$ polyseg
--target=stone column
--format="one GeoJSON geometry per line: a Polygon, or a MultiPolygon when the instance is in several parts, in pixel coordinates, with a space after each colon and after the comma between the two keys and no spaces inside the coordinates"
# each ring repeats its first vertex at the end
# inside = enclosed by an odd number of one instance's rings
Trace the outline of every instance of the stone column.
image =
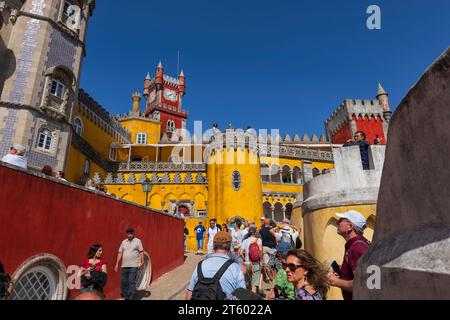
{"type": "Polygon", "coordinates": [[[313,171],[312,162],[310,161],[303,161],[302,165],[303,181],[304,184],[313,179],[313,171]]]}

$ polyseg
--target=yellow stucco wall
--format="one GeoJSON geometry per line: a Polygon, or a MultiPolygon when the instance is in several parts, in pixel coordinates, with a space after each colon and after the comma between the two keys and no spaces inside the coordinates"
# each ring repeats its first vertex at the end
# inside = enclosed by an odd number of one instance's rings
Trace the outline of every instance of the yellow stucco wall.
{"type": "Polygon", "coordinates": [[[90,160],[90,170],[89,177],[93,177],[94,174],[98,172],[104,176],[106,173],[102,168],[76,148],[74,146],[70,146],[68,160],[67,169],[65,173],[67,180],[76,184],[80,183],[83,176],[85,165],[85,160],[90,160]]]}
{"type": "Polygon", "coordinates": [[[131,139],[133,144],[136,144],[136,139],[137,133],[147,133],[147,144],[156,144],[160,142],[161,123],[156,122],[151,120],[138,119],[138,118],[134,119],[121,120],[121,123],[127,130],[131,132],[131,139]]]}
{"type": "MultiPolygon", "coordinates": [[[[109,160],[111,144],[114,143],[119,144],[119,140],[109,134],[98,122],[97,124],[83,112],[79,106],[74,108],[73,119],[77,118],[77,117],[81,119],[83,126],[81,137],[93,148],[99,153],[104,160],[109,160]]],[[[83,176],[86,159],[90,160],[91,166],[89,177],[91,177],[96,173],[105,174],[105,171],[96,163],[92,159],[88,159],[86,155],[72,145],[70,145],[67,164],[65,172],[67,180],[78,184],[83,176]]]]}
{"type": "MultiPolygon", "coordinates": [[[[161,211],[169,210],[169,203],[171,199],[177,202],[184,201],[193,201],[194,205],[192,209],[194,210],[193,214],[197,217],[197,210],[207,210],[208,193],[208,189],[205,184],[159,184],[154,186],[148,196],[148,200],[150,204],[150,208],[161,211]],[[164,201],[164,207],[162,204],[164,201]]],[[[125,184],[123,185],[104,185],[107,187],[108,193],[115,195],[119,198],[145,206],[146,202],[146,193],[144,193],[141,184],[129,185],[131,184],[125,184]]],[[[181,173],[180,176],[182,181],[186,178],[186,173],[181,173]]],[[[136,174],[135,176],[137,181],[139,181],[141,174],[136,174]]],[[[124,174],[125,181],[129,179],[129,174],[124,174]]],[[[173,179],[175,174],[170,174],[170,178],[173,179]]],[[[195,173],[192,175],[195,180],[196,175],[195,173]]],[[[157,175],[161,177],[164,175],[162,174],[157,175]]]]}
{"type": "Polygon", "coordinates": [[[212,154],[208,167],[209,199],[208,216],[217,218],[221,222],[236,216],[239,216],[251,221],[257,221],[262,215],[262,193],[259,158],[251,151],[239,149],[230,149],[229,151],[225,150],[220,150],[212,154]],[[242,183],[241,187],[238,191],[234,190],[232,182],[232,176],[234,171],[238,171],[241,175],[242,183]]]}
{"type": "MultiPolygon", "coordinates": [[[[302,217],[301,208],[294,209],[293,222],[296,225],[301,226],[304,234],[304,248],[320,261],[330,266],[333,261],[337,261],[341,265],[343,261],[345,241],[341,236],[337,234],[337,224],[338,218],[335,213],[343,213],[350,210],[355,210],[363,214],[368,221],[366,230],[364,235],[368,240],[372,241],[375,224],[376,210],[376,204],[368,205],[346,206],[327,208],[307,213],[302,217]]],[[[330,292],[328,299],[332,300],[342,300],[342,295],[339,289],[333,288],[330,292]]]]}
{"type": "MultiPolygon", "coordinates": [[[[209,219],[203,218],[202,219],[196,218],[188,218],[190,219],[185,219],[186,225],[189,231],[189,235],[186,238],[187,251],[190,252],[196,252],[197,247],[196,240],[196,235],[194,232],[194,228],[198,225],[199,221],[202,221],[203,225],[207,231],[209,224],[209,219]]],[[[204,251],[206,254],[207,250],[207,245],[206,234],[205,232],[204,239],[204,251]]]]}
{"type": "Polygon", "coordinates": [[[106,159],[109,159],[110,149],[112,142],[119,144],[119,141],[114,137],[104,130],[103,130],[99,124],[95,124],[92,119],[89,119],[86,114],[81,111],[77,106],[74,110],[73,120],[78,117],[82,120],[83,124],[83,129],[81,137],[95,149],[99,153],[106,159]]]}

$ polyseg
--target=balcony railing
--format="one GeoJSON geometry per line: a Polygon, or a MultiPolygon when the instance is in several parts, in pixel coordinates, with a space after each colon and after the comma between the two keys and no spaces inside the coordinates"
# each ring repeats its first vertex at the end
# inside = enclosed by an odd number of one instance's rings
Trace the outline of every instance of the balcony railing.
{"type": "Polygon", "coordinates": [[[205,163],[197,164],[188,164],[184,163],[180,164],[176,164],[168,162],[132,162],[128,163],[120,163],[118,170],[122,172],[206,172],[206,167],[207,167],[205,163]]]}

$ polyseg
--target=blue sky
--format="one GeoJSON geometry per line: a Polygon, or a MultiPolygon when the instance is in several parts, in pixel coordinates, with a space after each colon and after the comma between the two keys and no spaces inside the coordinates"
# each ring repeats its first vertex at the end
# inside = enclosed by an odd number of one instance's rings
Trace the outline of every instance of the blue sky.
{"type": "Polygon", "coordinates": [[[142,91],[143,81],[147,72],[154,74],[158,61],[162,60],[166,73],[175,77],[177,70],[177,51],[181,51],[181,66],[187,76],[187,93],[184,106],[190,113],[188,128],[193,128],[193,120],[202,120],[207,128],[216,121],[222,129],[230,122],[236,127],[246,128],[249,124],[257,129],[279,129],[282,134],[324,134],[324,121],[345,98],[375,99],[378,80],[390,94],[394,109],[424,71],[450,44],[450,0],[404,0],[374,1],[357,0],[325,1],[283,0],[276,1],[260,0],[231,0],[223,1],[199,0],[179,1],[131,0],[119,6],[116,1],[99,0],[89,27],[87,42],[87,57],[84,61],[81,86],[111,113],[126,113],[131,107],[131,92],[142,91]],[[382,30],[367,30],[367,7],[372,4],[380,5],[382,12],[382,30]]]}

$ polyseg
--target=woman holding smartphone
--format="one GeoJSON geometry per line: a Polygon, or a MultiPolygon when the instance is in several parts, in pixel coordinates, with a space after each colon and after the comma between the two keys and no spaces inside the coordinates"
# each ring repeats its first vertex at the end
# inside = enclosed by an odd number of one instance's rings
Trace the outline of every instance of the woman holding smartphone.
{"type": "Polygon", "coordinates": [[[94,244],[89,250],[88,257],[81,266],[80,274],[82,289],[81,287],[80,293],[96,291],[103,295],[103,289],[106,284],[107,278],[107,261],[102,258],[103,252],[102,246],[98,244],[94,244]]]}

